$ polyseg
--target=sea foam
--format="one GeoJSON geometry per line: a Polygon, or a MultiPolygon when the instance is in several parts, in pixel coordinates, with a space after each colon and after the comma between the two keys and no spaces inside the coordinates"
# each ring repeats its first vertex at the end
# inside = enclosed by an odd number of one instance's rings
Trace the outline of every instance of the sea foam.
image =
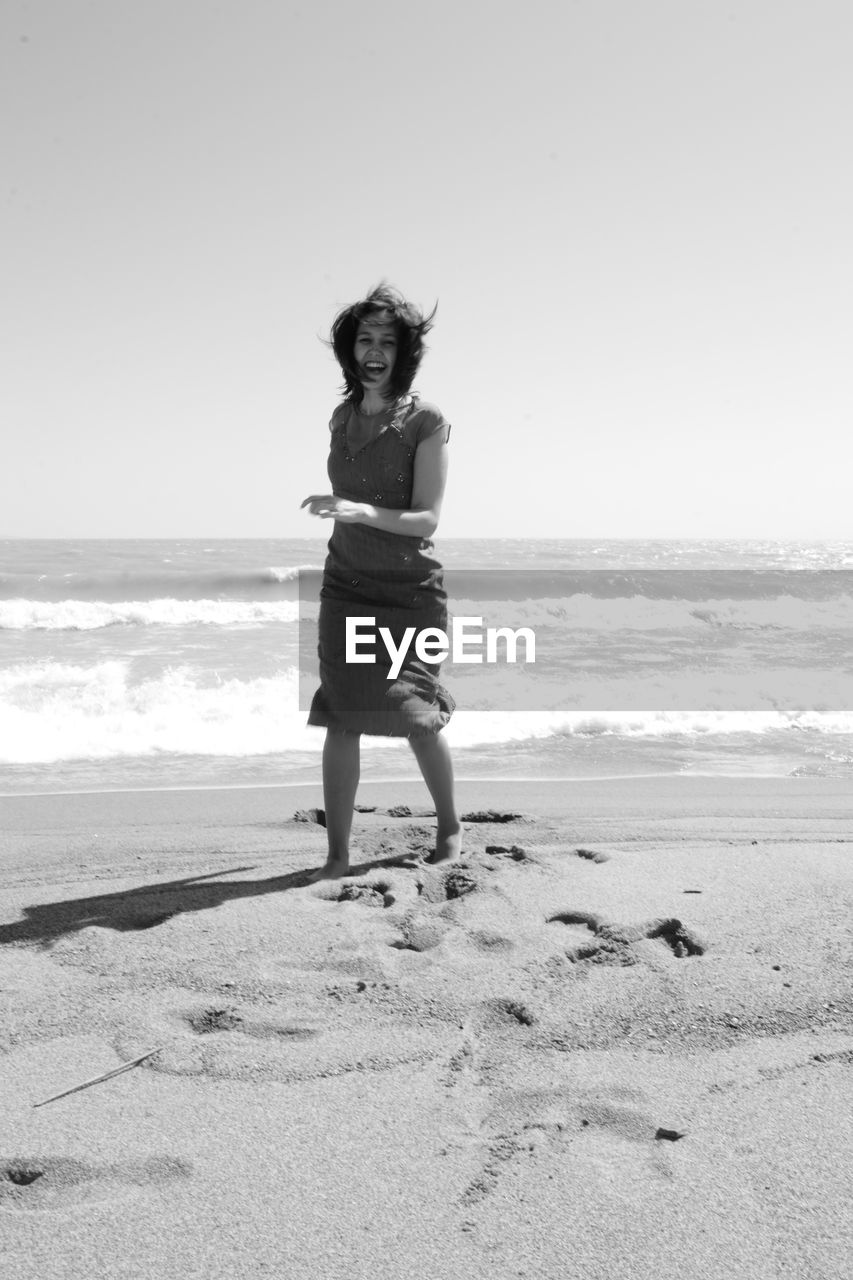
{"type": "MultiPolygon", "coordinates": [[[[306,726],[306,714],[298,708],[298,671],[289,666],[273,675],[251,679],[219,679],[186,664],[170,668],[157,677],[133,682],[131,662],[109,659],[87,666],[47,661],[17,665],[0,672],[0,762],[15,764],[153,756],[170,752],[202,756],[242,757],[298,750],[320,751],[323,731],[306,726]]],[[[741,733],[760,735],[778,729],[809,729],[818,733],[853,733],[853,712],[622,711],[512,712],[459,710],[445,730],[450,744],[459,747],[571,737],[665,738],[673,735],[708,736],[741,733]]],[[[400,739],[364,738],[362,746],[371,751],[400,745],[400,739]]]]}
{"type": "Polygon", "coordinates": [[[227,627],[260,627],[270,623],[295,622],[299,607],[294,601],[222,601],[210,599],[184,600],[163,598],[154,600],[109,602],[71,599],[49,602],[21,599],[0,601],[0,630],[86,631],[116,626],[178,626],[201,625],[227,627]]]}

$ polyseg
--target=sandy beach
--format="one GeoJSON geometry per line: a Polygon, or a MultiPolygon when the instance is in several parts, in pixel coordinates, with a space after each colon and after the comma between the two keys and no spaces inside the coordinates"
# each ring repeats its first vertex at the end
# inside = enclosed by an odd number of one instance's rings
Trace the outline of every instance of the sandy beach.
{"type": "Polygon", "coordinates": [[[827,1280],[848,1275],[853,1251],[851,912],[853,801],[848,782],[809,778],[651,778],[579,783],[460,783],[467,852],[454,867],[424,867],[434,825],[422,785],[365,783],[359,795],[351,877],[308,885],[307,872],[324,860],[325,832],[309,811],[321,803],[319,787],[4,798],[0,861],[0,1268],[6,1280],[75,1280],[92,1277],[426,1278],[723,1278],[827,1280]],[[159,1052],[125,1073],[40,1107],[33,1104],[155,1049],[159,1052]]]}

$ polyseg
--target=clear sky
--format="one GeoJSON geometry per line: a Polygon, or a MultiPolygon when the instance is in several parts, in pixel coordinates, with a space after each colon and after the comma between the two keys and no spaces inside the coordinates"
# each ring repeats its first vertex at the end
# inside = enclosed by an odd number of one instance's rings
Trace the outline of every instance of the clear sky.
{"type": "Polygon", "coordinates": [[[845,0],[331,0],[6,0],[0,6],[0,109],[4,123],[0,175],[2,219],[0,537],[326,536],[330,528],[298,510],[305,494],[326,491],[325,452],[340,373],[320,340],[337,310],[384,277],[426,307],[440,305],[418,386],[454,423],[442,537],[849,537],[853,436],[853,165],[853,7],[845,0]]]}

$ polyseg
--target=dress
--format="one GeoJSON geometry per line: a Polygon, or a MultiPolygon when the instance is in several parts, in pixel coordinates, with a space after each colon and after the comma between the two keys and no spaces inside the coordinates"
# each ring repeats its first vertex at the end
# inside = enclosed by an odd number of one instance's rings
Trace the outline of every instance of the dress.
{"type": "MultiPolygon", "coordinates": [[[[438,731],[448,722],[456,704],[438,680],[440,665],[419,660],[411,643],[397,677],[389,680],[391,660],[378,628],[388,627],[399,650],[406,627],[447,629],[447,612],[442,570],[429,539],[394,534],[372,526],[335,521],[329,544],[320,595],[319,632],[320,688],[314,694],[307,723],[371,735],[409,737],[430,735],[438,731]],[[347,616],[376,619],[372,625],[362,624],[359,653],[375,653],[376,662],[352,664],[345,661],[345,628],[347,616]]],[[[335,496],[400,510],[411,507],[415,451],[422,439],[443,430],[449,435],[450,428],[439,409],[413,396],[381,414],[364,417],[347,401],[338,407],[332,417],[328,473],[335,496]]]]}

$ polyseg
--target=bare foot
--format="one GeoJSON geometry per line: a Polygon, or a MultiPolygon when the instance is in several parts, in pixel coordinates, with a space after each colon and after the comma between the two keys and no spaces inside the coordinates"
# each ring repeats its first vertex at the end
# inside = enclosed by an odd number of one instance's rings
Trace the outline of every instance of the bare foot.
{"type": "Polygon", "coordinates": [[[348,861],[330,859],[320,868],[312,872],[309,877],[308,883],[316,883],[322,880],[329,879],[336,879],[349,875],[349,865],[348,861]]]}
{"type": "Polygon", "coordinates": [[[435,850],[425,861],[431,865],[439,865],[458,860],[461,855],[462,832],[461,825],[457,823],[456,825],[445,830],[439,829],[437,833],[435,850]]]}

